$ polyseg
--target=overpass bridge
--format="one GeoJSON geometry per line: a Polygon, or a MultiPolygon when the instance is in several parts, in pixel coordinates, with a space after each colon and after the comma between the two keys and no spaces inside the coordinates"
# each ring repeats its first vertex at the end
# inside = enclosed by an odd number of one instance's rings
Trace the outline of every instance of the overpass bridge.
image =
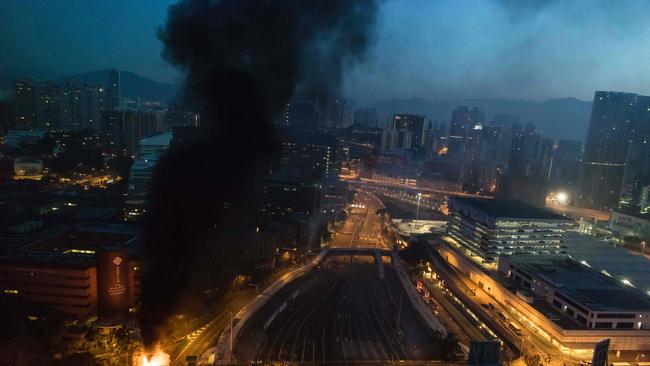
{"type": "Polygon", "coordinates": [[[390,250],[378,248],[365,248],[361,247],[341,248],[336,247],[334,248],[326,248],[322,249],[318,257],[312,263],[315,267],[328,256],[352,256],[357,255],[374,256],[377,269],[377,274],[382,280],[384,277],[384,271],[381,257],[390,257],[393,268],[404,290],[406,296],[424,323],[432,330],[440,334],[443,338],[449,333],[445,327],[423,301],[413,285],[411,281],[410,277],[400,262],[397,248],[390,250]]]}
{"type": "Polygon", "coordinates": [[[383,279],[384,275],[384,270],[381,257],[390,257],[392,263],[395,263],[398,254],[396,250],[389,250],[380,248],[368,247],[351,247],[347,248],[341,247],[336,247],[334,248],[326,248],[322,249],[319,255],[315,260],[316,264],[318,264],[324,259],[329,256],[370,256],[374,257],[378,276],[383,279]]]}

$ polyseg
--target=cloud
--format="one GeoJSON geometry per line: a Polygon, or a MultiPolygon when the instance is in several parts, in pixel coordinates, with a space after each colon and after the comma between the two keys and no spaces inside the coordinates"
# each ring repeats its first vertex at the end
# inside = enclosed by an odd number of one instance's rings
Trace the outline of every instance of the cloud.
{"type": "Polygon", "coordinates": [[[546,1],[421,1],[394,0],[385,2],[381,11],[379,23],[380,34],[368,62],[351,71],[346,84],[348,93],[362,102],[370,102],[382,98],[420,96],[436,100],[477,97],[535,99],[573,96],[588,100],[599,89],[650,93],[650,68],[645,61],[650,55],[650,29],[647,25],[650,8],[650,2],[546,1]]]}

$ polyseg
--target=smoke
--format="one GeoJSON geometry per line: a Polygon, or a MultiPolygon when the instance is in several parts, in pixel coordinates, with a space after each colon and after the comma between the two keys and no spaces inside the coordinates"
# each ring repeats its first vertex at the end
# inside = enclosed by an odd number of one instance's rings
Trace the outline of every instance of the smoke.
{"type": "Polygon", "coordinates": [[[145,237],[145,276],[142,281],[140,323],[144,342],[148,347],[163,336],[159,327],[176,311],[187,305],[200,289],[225,283],[230,276],[229,267],[241,258],[233,258],[237,245],[235,233],[254,229],[258,187],[277,151],[272,119],[296,92],[322,98],[339,90],[343,73],[361,59],[371,41],[377,8],[376,0],[222,0],[184,0],[169,8],[167,23],[158,33],[164,45],[163,58],[185,72],[185,97],[201,110],[201,133],[191,137],[192,142],[174,146],[159,162],[153,175],[145,237]]]}

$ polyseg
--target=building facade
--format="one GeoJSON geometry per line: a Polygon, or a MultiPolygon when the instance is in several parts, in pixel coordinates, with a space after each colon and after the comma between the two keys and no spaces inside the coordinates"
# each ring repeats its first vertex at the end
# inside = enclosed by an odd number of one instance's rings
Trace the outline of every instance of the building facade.
{"type": "Polygon", "coordinates": [[[526,254],[555,254],[564,252],[564,237],[567,228],[572,225],[572,221],[562,216],[529,205],[518,201],[499,199],[486,199],[451,197],[448,203],[450,218],[448,226],[448,235],[471,253],[480,257],[487,262],[496,262],[501,255],[526,254]]]}
{"type": "Polygon", "coordinates": [[[643,143],[650,134],[650,97],[629,93],[597,91],[594,98],[585,148],[581,172],[578,202],[581,206],[596,209],[612,209],[618,207],[621,188],[626,170],[630,144],[643,143]]]}

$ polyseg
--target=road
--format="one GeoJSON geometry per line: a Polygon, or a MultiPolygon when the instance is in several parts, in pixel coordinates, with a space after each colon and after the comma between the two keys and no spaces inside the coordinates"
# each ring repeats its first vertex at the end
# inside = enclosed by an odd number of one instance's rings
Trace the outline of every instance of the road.
{"type": "Polygon", "coordinates": [[[421,187],[409,186],[409,185],[393,183],[381,180],[372,179],[366,178],[359,178],[361,179],[354,178],[350,179],[346,178],[342,178],[342,180],[352,183],[361,183],[368,186],[385,187],[399,188],[406,189],[412,189],[412,190],[425,193],[440,194],[448,196],[470,197],[474,197],[490,199],[491,197],[489,196],[473,194],[455,190],[441,189],[421,187]]]}
{"type": "MultiPolygon", "coordinates": [[[[230,311],[235,313],[254,298],[257,294],[256,290],[250,288],[232,294],[221,304],[215,310],[215,315],[194,327],[173,346],[164,347],[168,350],[174,349],[172,356],[172,366],[184,366],[186,357],[191,355],[200,356],[207,350],[215,345],[218,338],[225,328],[229,326],[230,318],[230,311]]],[[[289,267],[275,272],[270,278],[260,283],[260,289],[264,287],[294,268],[295,267],[289,267]]]]}
{"type": "Polygon", "coordinates": [[[577,220],[582,218],[593,219],[600,221],[608,221],[610,218],[610,212],[605,212],[591,209],[574,207],[569,206],[565,205],[559,204],[547,198],[545,207],[557,213],[573,218],[577,220]]]}
{"type": "Polygon", "coordinates": [[[382,248],[389,249],[387,245],[382,238],[381,227],[381,218],[376,214],[377,210],[384,208],[383,203],[375,196],[367,191],[359,190],[352,205],[349,208],[348,216],[334,236],[330,245],[333,248],[348,248],[353,247],[376,248],[382,248]]]}

